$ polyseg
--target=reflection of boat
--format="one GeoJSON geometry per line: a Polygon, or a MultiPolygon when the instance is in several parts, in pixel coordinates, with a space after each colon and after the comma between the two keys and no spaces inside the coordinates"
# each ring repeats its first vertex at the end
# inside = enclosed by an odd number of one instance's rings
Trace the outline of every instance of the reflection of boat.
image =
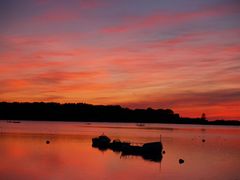
{"type": "Polygon", "coordinates": [[[140,146],[132,145],[128,142],[122,142],[119,140],[115,140],[111,141],[111,139],[104,135],[102,135],[100,136],[92,139],[92,146],[101,150],[105,150],[110,149],[117,152],[121,152],[121,156],[130,156],[128,155],[140,156],[147,160],[155,161],[157,162],[161,161],[162,157],[162,148],[163,150],[162,143],[160,142],[152,142],[143,144],[143,146],[140,146]]]}

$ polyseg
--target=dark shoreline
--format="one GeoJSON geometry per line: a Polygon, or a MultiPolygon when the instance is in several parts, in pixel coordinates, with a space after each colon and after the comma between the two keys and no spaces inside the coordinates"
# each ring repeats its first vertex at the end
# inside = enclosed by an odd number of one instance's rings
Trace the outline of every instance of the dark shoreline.
{"type": "Polygon", "coordinates": [[[80,103],[75,104],[71,103],[64,104],[56,103],[48,103],[40,102],[28,103],[24,102],[24,103],[15,102],[11,103],[7,102],[0,102],[0,120],[14,120],[47,121],[54,121],[77,122],[102,122],[125,123],[152,123],[175,124],[188,124],[211,125],[225,125],[238,126],[240,125],[240,121],[236,120],[220,120],[208,121],[205,117],[193,118],[182,117],[170,109],[154,109],[150,108],[144,109],[134,109],[124,108],[118,105],[95,105],[80,103]]]}

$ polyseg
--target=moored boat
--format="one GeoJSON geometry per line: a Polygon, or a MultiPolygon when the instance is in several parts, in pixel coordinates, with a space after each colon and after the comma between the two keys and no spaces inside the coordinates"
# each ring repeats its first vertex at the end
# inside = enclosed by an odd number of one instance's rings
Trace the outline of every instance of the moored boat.
{"type": "Polygon", "coordinates": [[[105,150],[110,149],[114,151],[121,152],[121,156],[126,156],[130,155],[141,156],[145,159],[153,161],[157,161],[157,162],[161,161],[162,157],[162,151],[163,147],[161,141],[159,142],[153,142],[145,143],[141,146],[131,145],[131,143],[127,142],[121,142],[120,140],[116,140],[110,141],[112,140],[108,137],[104,135],[102,135],[98,137],[92,139],[92,146],[97,148],[101,150],[105,150]]]}

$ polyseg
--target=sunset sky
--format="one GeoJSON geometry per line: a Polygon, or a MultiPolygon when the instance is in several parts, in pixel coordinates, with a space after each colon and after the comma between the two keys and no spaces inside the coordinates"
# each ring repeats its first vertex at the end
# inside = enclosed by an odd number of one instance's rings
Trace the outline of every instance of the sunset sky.
{"type": "Polygon", "coordinates": [[[31,102],[35,101],[58,102],[81,102],[95,104],[119,104],[125,107],[136,108],[170,108],[183,116],[198,117],[205,111],[208,118],[240,119],[240,1],[236,0],[64,0],[0,0],[0,101],[23,101],[31,102]]]}

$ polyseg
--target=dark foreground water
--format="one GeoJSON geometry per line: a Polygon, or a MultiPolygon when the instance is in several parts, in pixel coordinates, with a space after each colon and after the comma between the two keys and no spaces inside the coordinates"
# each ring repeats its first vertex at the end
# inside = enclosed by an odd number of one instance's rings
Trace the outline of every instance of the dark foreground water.
{"type": "Polygon", "coordinates": [[[0,121],[0,180],[11,179],[72,179],[178,179],[225,179],[229,180],[234,179],[240,179],[240,127],[218,126],[185,125],[151,124],[146,124],[142,127],[134,124],[98,123],[81,123],[51,122],[33,122],[21,121],[21,123],[8,123],[5,121],[0,121]],[[138,156],[124,156],[111,150],[103,151],[91,147],[91,138],[102,134],[103,133],[114,139],[116,138],[138,144],[154,141],[159,141],[161,135],[165,152],[161,162],[154,162],[146,160],[138,156]],[[181,164],[178,163],[179,158],[185,159],[185,163],[181,164]],[[48,139],[51,144],[45,144],[48,139]],[[205,138],[205,142],[201,141],[205,138]]]}

